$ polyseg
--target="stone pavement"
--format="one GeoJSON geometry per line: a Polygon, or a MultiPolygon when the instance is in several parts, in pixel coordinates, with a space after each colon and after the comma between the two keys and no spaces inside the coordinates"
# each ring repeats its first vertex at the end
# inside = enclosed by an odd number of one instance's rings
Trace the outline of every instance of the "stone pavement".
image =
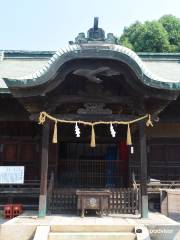
{"type": "MultiPolygon", "coordinates": [[[[173,239],[180,240],[180,224],[173,220],[159,213],[149,213],[149,219],[141,219],[140,216],[134,215],[114,215],[106,216],[101,218],[97,217],[87,217],[83,218],[75,216],[69,215],[51,215],[39,220],[37,216],[37,212],[28,211],[20,216],[8,221],[1,225],[0,232],[0,240],[16,240],[18,239],[23,240],[27,240],[32,239],[36,231],[37,226],[49,226],[55,230],[62,232],[74,232],[81,231],[85,232],[90,230],[96,232],[120,231],[130,227],[134,228],[141,225],[147,227],[151,233],[152,236],[162,236],[158,239],[169,240],[172,240],[171,234],[179,236],[173,239]]],[[[159,238],[152,238],[155,239],[159,238]]]]}
{"type": "Polygon", "coordinates": [[[6,222],[5,224],[8,225],[13,225],[11,224],[17,225],[21,224],[34,225],[46,225],[63,224],[68,225],[95,224],[102,224],[104,225],[115,224],[119,225],[124,224],[131,224],[135,225],[144,224],[155,224],[157,225],[166,224],[170,225],[177,224],[177,222],[157,212],[158,213],[149,213],[149,218],[147,219],[142,219],[141,220],[140,215],[122,214],[117,214],[101,217],[103,218],[97,217],[86,217],[82,218],[74,215],[48,215],[44,218],[41,218],[43,219],[37,217],[37,212],[33,211],[26,211],[21,215],[6,222]]]}

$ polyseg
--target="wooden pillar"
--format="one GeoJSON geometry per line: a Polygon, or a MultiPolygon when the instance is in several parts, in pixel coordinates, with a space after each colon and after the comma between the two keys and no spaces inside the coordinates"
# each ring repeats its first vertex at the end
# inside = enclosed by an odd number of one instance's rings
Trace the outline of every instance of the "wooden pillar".
{"type": "Polygon", "coordinates": [[[140,123],[140,135],[139,133],[140,141],[140,153],[141,171],[140,181],[141,189],[141,217],[144,218],[148,218],[148,202],[147,185],[147,156],[146,141],[145,124],[145,122],[143,121],[141,122],[140,123]]]}
{"type": "Polygon", "coordinates": [[[39,205],[39,212],[38,216],[41,217],[45,217],[46,215],[46,210],[47,192],[47,186],[48,168],[48,161],[49,143],[49,132],[50,126],[48,121],[46,122],[45,122],[43,127],[42,142],[42,147],[41,164],[41,173],[40,188],[39,205]]]}

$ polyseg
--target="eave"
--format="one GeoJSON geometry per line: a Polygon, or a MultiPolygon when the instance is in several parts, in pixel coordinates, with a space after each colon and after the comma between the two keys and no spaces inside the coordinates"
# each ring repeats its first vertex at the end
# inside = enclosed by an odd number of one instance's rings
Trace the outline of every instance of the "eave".
{"type": "Polygon", "coordinates": [[[74,70],[71,63],[74,61],[79,61],[75,67],[81,68],[81,64],[80,61],[94,60],[103,61],[107,61],[111,60],[123,64],[128,67],[130,71],[132,71],[135,76],[133,79],[129,78],[128,80],[134,87],[134,91],[138,90],[139,98],[146,102],[149,101],[150,105],[153,100],[152,108],[152,112],[160,112],[171,100],[176,100],[180,92],[180,81],[173,81],[170,79],[163,78],[153,73],[147,68],[145,64],[137,54],[131,50],[122,46],[112,44],[100,43],[91,43],[79,45],[70,45],[56,52],[42,68],[33,74],[27,76],[16,78],[3,78],[14,97],[18,98],[29,112],[37,112],[43,110],[47,102],[49,102],[49,93],[54,90],[65,80],[68,73],[74,70]]]}
{"type": "Polygon", "coordinates": [[[137,75],[142,84],[150,87],[163,90],[178,91],[180,90],[180,81],[173,81],[170,79],[166,79],[156,75],[151,72],[145,65],[141,59],[136,53],[129,49],[122,46],[111,44],[84,44],[82,45],[70,45],[67,47],[56,52],[44,66],[43,68],[33,74],[26,76],[18,78],[3,78],[8,87],[9,87],[13,93],[13,89],[22,88],[31,88],[41,86],[53,80],[56,75],[58,70],[64,64],[69,61],[75,59],[91,58],[108,59],[112,59],[117,60],[123,62],[129,66],[137,75]]]}

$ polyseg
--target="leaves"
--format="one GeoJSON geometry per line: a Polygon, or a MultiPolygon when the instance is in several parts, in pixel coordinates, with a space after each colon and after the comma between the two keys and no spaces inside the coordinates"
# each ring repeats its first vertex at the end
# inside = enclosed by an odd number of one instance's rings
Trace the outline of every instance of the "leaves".
{"type": "Polygon", "coordinates": [[[125,27],[123,33],[119,39],[118,38],[118,43],[131,49],[137,52],[175,52],[180,51],[180,19],[175,17],[176,16],[169,15],[165,15],[162,17],[157,21],[147,21],[144,23],[136,22],[128,27],[125,27]]]}

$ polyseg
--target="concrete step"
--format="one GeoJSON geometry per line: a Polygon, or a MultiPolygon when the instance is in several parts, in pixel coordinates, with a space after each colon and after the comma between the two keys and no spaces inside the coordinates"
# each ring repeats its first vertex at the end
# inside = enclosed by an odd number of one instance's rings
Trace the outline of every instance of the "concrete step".
{"type": "Polygon", "coordinates": [[[65,233],[51,232],[50,231],[48,240],[136,240],[136,236],[134,233],[126,232],[83,232],[65,233]]]}
{"type": "Polygon", "coordinates": [[[50,231],[53,232],[70,232],[68,233],[75,232],[130,232],[128,233],[134,232],[134,225],[124,225],[126,224],[119,225],[113,224],[115,225],[109,224],[98,224],[94,225],[84,224],[77,224],[71,225],[64,224],[60,225],[52,225],[50,231]]]}

